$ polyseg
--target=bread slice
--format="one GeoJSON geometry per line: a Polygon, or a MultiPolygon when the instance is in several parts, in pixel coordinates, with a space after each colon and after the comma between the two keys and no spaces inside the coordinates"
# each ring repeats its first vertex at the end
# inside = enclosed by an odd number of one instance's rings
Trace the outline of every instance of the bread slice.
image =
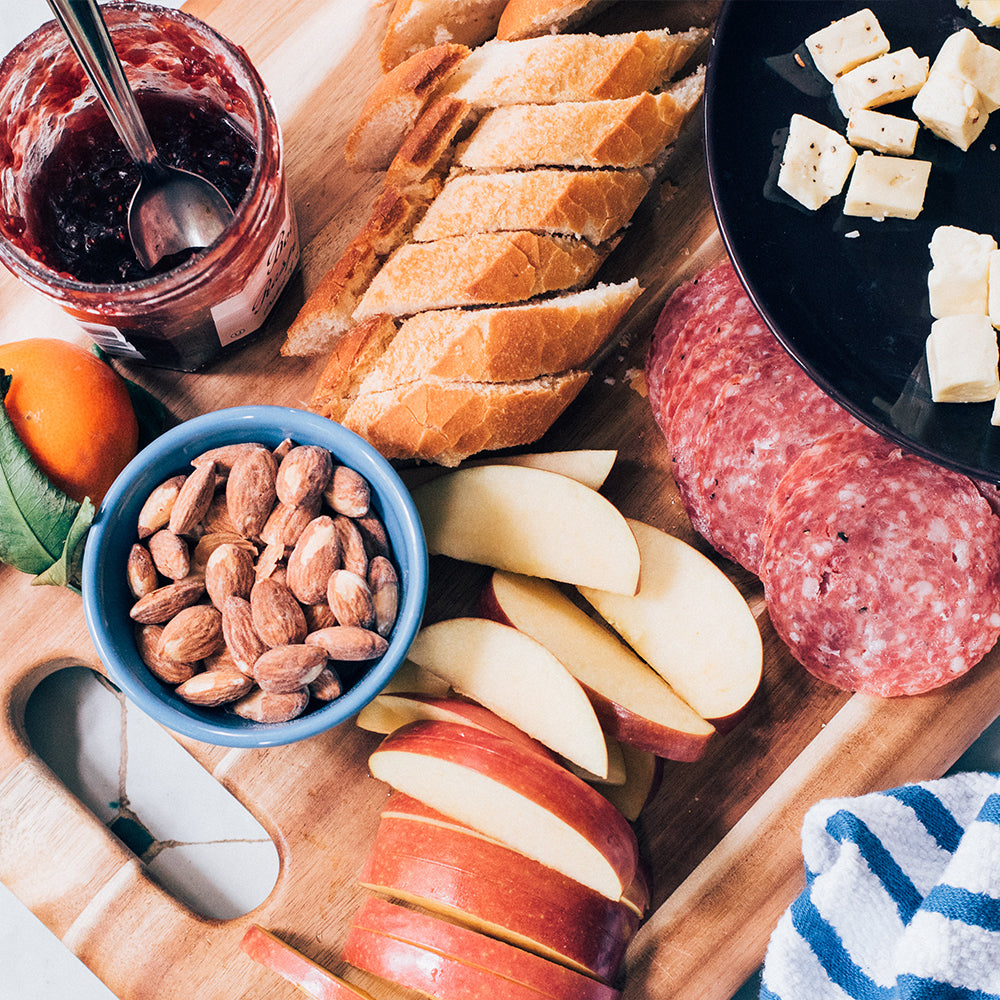
{"type": "Polygon", "coordinates": [[[499,20],[496,31],[496,37],[502,40],[517,40],[568,31],[595,14],[602,8],[608,5],[609,0],[509,0],[499,20]]]}
{"type": "Polygon", "coordinates": [[[345,153],[348,164],[357,171],[384,170],[389,164],[406,136],[413,128],[422,112],[439,88],[456,70],[469,53],[467,46],[451,43],[444,43],[417,53],[398,65],[380,79],[370,93],[346,140],[345,153]]]}
{"type": "Polygon", "coordinates": [[[657,89],[674,76],[708,35],[708,29],[693,28],[678,34],[665,29],[603,36],[592,34],[549,35],[517,41],[492,40],[473,50],[445,83],[442,90],[481,108],[527,103],[550,104],[566,101],[584,101],[622,98],[657,89]]]}
{"type": "Polygon", "coordinates": [[[649,180],[641,170],[587,170],[541,169],[490,174],[464,174],[450,178],[415,227],[412,236],[415,241],[429,241],[470,233],[520,230],[580,236],[594,244],[600,244],[625,228],[649,189],[649,180]]]}
{"type": "Polygon", "coordinates": [[[611,248],[607,245],[595,248],[581,239],[520,231],[451,237],[428,243],[407,243],[399,247],[379,269],[353,314],[357,323],[380,312],[402,317],[429,310],[465,306],[502,304],[523,301],[545,293],[583,287],[595,273],[611,248]]]}
{"type": "Polygon", "coordinates": [[[379,60],[384,72],[388,72],[414,54],[444,42],[452,42],[474,47],[495,36],[507,0],[396,0],[390,17],[379,53],[379,60]]]}
{"type": "Polygon", "coordinates": [[[349,330],[337,340],[314,390],[310,405],[311,410],[335,421],[341,422],[351,402],[358,393],[362,381],[384,355],[396,333],[396,325],[392,318],[384,315],[377,315],[349,330]]]}
{"type": "Polygon", "coordinates": [[[419,376],[448,380],[465,379],[484,382],[521,381],[582,367],[607,342],[624,314],[642,291],[636,278],[621,284],[601,284],[585,290],[517,305],[476,309],[454,309],[421,313],[404,321],[362,385],[361,392],[381,391],[419,376]]]}
{"type": "Polygon", "coordinates": [[[487,111],[467,140],[458,143],[452,164],[463,169],[486,171],[523,169],[543,165],[632,168],[654,163],[665,148],[674,142],[697,106],[704,90],[705,68],[701,67],[657,95],[647,92],[632,97],[613,100],[562,103],[551,105],[515,105],[487,111]]]}
{"type": "Polygon", "coordinates": [[[589,372],[573,371],[528,381],[495,383],[423,378],[379,392],[361,393],[352,403],[344,417],[343,424],[372,443],[387,459],[421,459],[450,467],[479,452],[530,444],[543,435],[574,399],[589,379],[589,372]]]}
{"type": "Polygon", "coordinates": [[[468,103],[447,95],[442,95],[432,101],[422,113],[413,128],[403,141],[398,151],[386,170],[385,180],[387,184],[403,188],[424,182],[431,177],[441,175],[448,169],[456,138],[468,121],[470,110],[468,103]]]}
{"type": "Polygon", "coordinates": [[[318,354],[330,348],[338,337],[354,327],[353,311],[386,257],[409,237],[416,222],[440,189],[440,182],[433,178],[423,184],[401,189],[390,185],[383,188],[362,230],[357,234],[303,305],[287,332],[280,351],[283,356],[306,356],[318,354]]]}

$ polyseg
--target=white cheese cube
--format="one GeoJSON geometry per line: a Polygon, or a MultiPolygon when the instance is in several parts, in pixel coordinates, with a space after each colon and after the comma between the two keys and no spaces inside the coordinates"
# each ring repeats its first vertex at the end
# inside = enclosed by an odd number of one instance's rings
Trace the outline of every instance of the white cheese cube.
{"type": "Polygon", "coordinates": [[[846,136],[851,145],[884,153],[909,157],[914,151],[919,125],[918,121],[863,108],[856,108],[851,111],[847,126],[846,136]]]}
{"type": "Polygon", "coordinates": [[[970,84],[980,92],[988,114],[1000,107],[1000,50],[980,41],[970,29],[965,28],[951,34],[943,43],[931,66],[930,77],[939,72],[961,79],[970,84]]]}
{"type": "Polygon", "coordinates": [[[997,249],[997,241],[990,235],[977,233],[957,226],[942,226],[935,229],[929,247],[933,266],[928,274],[928,286],[931,314],[936,318],[965,314],[988,314],[988,275],[990,254],[997,249]]]}
{"type": "Polygon", "coordinates": [[[933,321],[926,343],[926,352],[933,402],[980,402],[995,399],[1000,391],[1000,375],[998,371],[998,349],[996,332],[986,316],[952,316],[933,321]]]}
{"type": "Polygon", "coordinates": [[[934,70],[923,87],[913,100],[913,111],[924,125],[935,134],[963,150],[967,150],[971,144],[983,131],[989,116],[982,96],[976,88],[966,81],[934,70]]]}
{"type": "Polygon", "coordinates": [[[861,216],[880,220],[889,217],[915,219],[922,209],[931,165],[930,161],[879,155],[866,150],[857,158],[845,198],[844,215],[861,216]]]}
{"type": "Polygon", "coordinates": [[[815,32],[805,39],[805,45],[820,73],[831,82],[858,65],[888,52],[890,44],[874,14],[868,9],[862,9],[815,32]]]}
{"type": "Polygon", "coordinates": [[[806,207],[815,210],[841,191],[857,156],[856,152],[839,133],[803,115],[793,114],[777,180],[778,187],[806,207]]]}
{"type": "Polygon", "coordinates": [[[913,49],[909,47],[904,49],[888,53],[858,66],[846,73],[833,83],[833,94],[844,116],[848,116],[853,108],[871,108],[914,96],[920,89],[928,77],[929,57],[917,57],[913,49]]]}
{"type": "Polygon", "coordinates": [[[967,6],[970,11],[983,25],[991,27],[1000,26],[1000,0],[970,0],[962,6],[967,6]]]}
{"type": "Polygon", "coordinates": [[[988,286],[987,293],[987,312],[993,327],[1000,327],[1000,250],[995,250],[989,254],[988,261],[987,282],[988,286]]]}

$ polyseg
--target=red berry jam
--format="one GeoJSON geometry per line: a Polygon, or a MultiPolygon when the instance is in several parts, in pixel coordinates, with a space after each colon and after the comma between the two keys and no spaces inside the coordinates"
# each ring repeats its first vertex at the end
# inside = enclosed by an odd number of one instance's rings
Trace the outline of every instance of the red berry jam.
{"type": "MultiPolygon", "coordinates": [[[[41,168],[32,186],[30,206],[36,217],[31,228],[38,240],[33,255],[48,266],[79,281],[96,284],[134,282],[172,269],[194,254],[194,249],[161,261],[155,270],[147,271],[136,258],[127,231],[128,206],[139,181],[139,171],[125,149],[101,105],[80,113],[41,168]]],[[[256,155],[253,140],[216,106],[147,92],[136,97],[157,150],[165,163],[194,172],[216,185],[233,208],[239,204],[249,185],[256,155]]]]}

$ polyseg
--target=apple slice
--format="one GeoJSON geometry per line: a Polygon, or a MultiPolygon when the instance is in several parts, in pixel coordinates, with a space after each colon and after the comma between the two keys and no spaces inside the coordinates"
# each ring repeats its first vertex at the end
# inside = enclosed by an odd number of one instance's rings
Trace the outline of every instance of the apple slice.
{"type": "Polygon", "coordinates": [[[551,652],[530,636],[514,628],[487,619],[467,617],[446,620],[421,628],[407,653],[412,660],[444,680],[459,693],[483,705],[547,747],[595,775],[606,778],[608,771],[607,747],[601,726],[585,692],[565,667],[551,652]]]}
{"type": "Polygon", "coordinates": [[[616,900],[633,879],[638,861],[638,847],[634,831],[619,811],[599,792],[561,766],[509,740],[485,731],[448,722],[424,721],[409,724],[386,737],[368,760],[372,775],[438,811],[616,900]]]}
{"type": "Polygon", "coordinates": [[[303,993],[317,1000],[374,1000],[368,992],[347,982],[311,960],[273,934],[252,923],[241,940],[240,947],[253,960],[271,969],[290,983],[301,989],[303,993]]]}
{"type": "Polygon", "coordinates": [[[622,749],[625,768],[625,781],[617,785],[598,785],[598,790],[616,806],[630,822],[636,821],[657,790],[662,776],[663,766],[662,759],[640,748],[623,744],[622,749]]]}
{"type": "Polygon", "coordinates": [[[584,449],[495,457],[485,460],[469,462],[467,466],[489,464],[515,465],[541,469],[567,476],[595,490],[599,490],[606,480],[617,458],[617,450],[584,449]]]}
{"type": "Polygon", "coordinates": [[[619,739],[671,760],[692,761],[701,758],[715,729],[674,693],[666,682],[613,634],[570,600],[556,585],[549,581],[496,570],[480,597],[480,611],[489,617],[510,624],[539,641],[557,657],[585,689],[606,732],[619,739]]]}
{"type": "Polygon", "coordinates": [[[656,528],[637,521],[629,521],[642,553],[642,581],[638,593],[630,597],[587,586],[578,587],[583,596],[698,714],[722,729],[732,725],[747,707],[759,685],[762,674],[762,643],[756,621],[736,587],[714,563],[688,544],[656,528]]]}
{"type": "Polygon", "coordinates": [[[623,785],[627,779],[624,754],[621,743],[614,737],[605,732],[605,740],[607,751],[607,774],[603,776],[594,774],[565,759],[561,759],[562,763],[576,775],[589,783],[601,786],[614,786],[623,785]]]}
{"type": "Polygon", "coordinates": [[[632,930],[634,914],[622,903],[612,901],[582,884],[503,845],[480,838],[471,830],[448,828],[414,819],[388,818],[381,821],[373,846],[359,880],[365,888],[426,909],[607,982],[614,980],[632,930]]]}
{"type": "Polygon", "coordinates": [[[356,967],[441,1000],[539,1000],[539,996],[556,1000],[617,1000],[618,992],[606,984],[534,954],[431,915],[400,906],[376,897],[369,897],[354,916],[345,946],[345,959],[356,967]]]}
{"type": "Polygon", "coordinates": [[[429,552],[492,567],[631,595],[637,592],[640,554],[623,515],[604,497],[583,484],[558,473],[535,468],[494,464],[458,469],[415,488],[412,494],[422,520],[429,552]]]}
{"type": "Polygon", "coordinates": [[[382,689],[382,693],[398,692],[419,693],[443,696],[448,694],[449,690],[448,682],[428,672],[409,659],[404,659],[397,670],[382,689]]]}
{"type": "MultiPolygon", "coordinates": [[[[548,748],[493,712],[477,703],[453,697],[443,697],[417,693],[381,693],[360,711],[357,718],[357,724],[370,731],[387,734],[413,721],[434,719],[476,726],[520,743],[550,759],[555,757],[548,748]]],[[[620,762],[622,784],[625,779],[625,765],[623,757],[620,762]]]]}

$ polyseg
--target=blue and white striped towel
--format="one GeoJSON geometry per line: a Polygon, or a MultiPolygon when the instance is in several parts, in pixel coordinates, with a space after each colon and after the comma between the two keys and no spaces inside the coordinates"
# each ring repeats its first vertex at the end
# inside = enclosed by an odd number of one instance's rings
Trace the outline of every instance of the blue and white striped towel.
{"type": "Polygon", "coordinates": [[[805,816],[802,838],[807,887],[782,917],[772,935],[765,960],[760,996],[762,1000],[996,1000],[1000,997],[1000,776],[974,771],[850,799],[832,799],[817,803],[805,816]]]}

